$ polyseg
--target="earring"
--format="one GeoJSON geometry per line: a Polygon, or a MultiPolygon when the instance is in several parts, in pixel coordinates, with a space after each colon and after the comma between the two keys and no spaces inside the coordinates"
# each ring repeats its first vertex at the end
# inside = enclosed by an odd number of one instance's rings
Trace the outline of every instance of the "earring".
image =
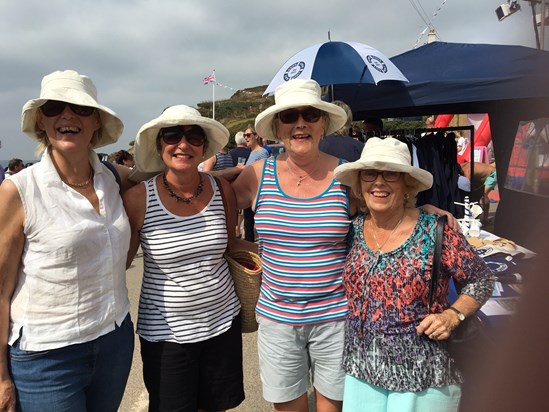
{"type": "Polygon", "coordinates": [[[407,193],[404,194],[404,199],[407,200],[410,198],[410,195],[407,193]]]}

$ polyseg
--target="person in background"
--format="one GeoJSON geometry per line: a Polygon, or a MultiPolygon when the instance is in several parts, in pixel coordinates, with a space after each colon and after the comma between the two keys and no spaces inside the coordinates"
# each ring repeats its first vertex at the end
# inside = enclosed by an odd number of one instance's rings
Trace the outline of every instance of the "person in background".
{"type": "Polygon", "coordinates": [[[493,164],[488,164],[480,162],[475,162],[473,167],[474,171],[474,176],[471,176],[471,162],[466,162],[460,165],[463,173],[463,176],[469,179],[471,183],[471,191],[475,193],[478,188],[483,187],[482,196],[480,199],[480,204],[483,210],[483,214],[482,219],[483,223],[487,223],[489,219],[490,200],[489,195],[495,188],[497,185],[497,175],[495,163],[493,164]]]}
{"type": "Polygon", "coordinates": [[[246,140],[244,137],[244,132],[240,131],[235,134],[235,139],[236,147],[228,151],[231,156],[233,161],[233,166],[237,166],[240,163],[245,164],[250,154],[251,150],[246,144],[246,140]]]}
{"type": "MultiPolygon", "coordinates": [[[[234,166],[241,165],[245,165],[251,152],[251,149],[247,147],[246,142],[243,131],[240,131],[235,134],[235,139],[236,147],[230,150],[229,153],[232,158],[234,166]]],[[[236,234],[237,238],[245,238],[245,235],[243,210],[239,209],[237,215],[236,234]]]]}
{"type": "Polygon", "coordinates": [[[8,168],[5,174],[7,176],[11,176],[16,174],[25,168],[25,166],[22,160],[17,158],[12,158],[8,163],[8,168]]]}
{"type": "Polygon", "coordinates": [[[117,411],[125,389],[133,358],[134,338],[125,273],[125,261],[130,239],[130,227],[113,173],[99,161],[95,148],[115,143],[123,132],[123,123],[112,110],[98,103],[96,89],[91,79],[72,70],[53,72],[42,79],[40,98],[27,101],[22,110],[22,131],[40,144],[36,152],[43,152],[40,162],[14,175],[0,186],[0,338],[0,410],[13,411],[117,411]]]}
{"type": "Polygon", "coordinates": [[[234,231],[236,214],[234,195],[229,182],[198,171],[198,165],[205,158],[210,158],[228,143],[229,132],[220,122],[201,116],[196,109],[181,104],[166,108],[160,116],[143,125],[137,134],[135,146],[136,169],[154,176],[125,192],[124,201],[132,229],[131,242],[127,262],[128,267],[141,244],[144,264],[137,325],[143,363],[143,377],[149,396],[149,410],[218,411],[234,408],[244,400],[240,306],[224,254],[227,249],[243,248],[258,251],[256,246],[234,238],[234,231]],[[225,214],[223,193],[229,213],[225,214]]]}
{"type": "MultiPolygon", "coordinates": [[[[246,141],[246,145],[251,151],[247,161],[246,160],[246,165],[250,165],[261,159],[270,158],[270,153],[259,144],[258,135],[251,125],[244,131],[244,137],[246,141]]],[[[251,207],[243,208],[244,232],[244,239],[248,241],[254,242],[256,237],[255,226],[255,222],[254,218],[255,214],[251,207]]]]}
{"type": "Polygon", "coordinates": [[[375,136],[379,137],[383,129],[383,119],[376,117],[369,117],[363,120],[364,143],[371,137],[375,136]]]}
{"type": "Polygon", "coordinates": [[[227,146],[221,148],[220,151],[213,156],[208,159],[204,161],[203,168],[203,172],[216,171],[227,169],[233,167],[233,160],[231,156],[228,152],[227,146]]]}
{"type": "Polygon", "coordinates": [[[495,279],[488,267],[469,244],[461,232],[445,224],[442,247],[441,268],[433,305],[429,309],[429,294],[435,235],[438,215],[428,213],[415,207],[417,194],[431,187],[433,179],[429,172],[411,165],[411,157],[407,145],[394,138],[381,139],[374,137],[366,142],[364,150],[358,161],[338,166],[334,172],[336,179],[350,187],[353,194],[362,204],[363,212],[353,219],[350,235],[351,243],[343,274],[343,283],[349,304],[349,310],[346,321],[343,366],[346,373],[343,410],[351,412],[361,410],[366,404],[371,412],[400,411],[458,411],[461,392],[462,376],[445,349],[445,342],[453,331],[465,318],[474,314],[491,295],[495,279]],[[449,283],[452,278],[461,286],[461,293],[453,305],[448,304],[449,283]]]}
{"type": "Polygon", "coordinates": [[[114,159],[115,163],[121,165],[131,168],[134,166],[134,162],[133,157],[128,151],[124,150],[120,150],[114,154],[114,159]]]}
{"type": "Polygon", "coordinates": [[[350,136],[353,117],[350,107],[344,102],[336,100],[336,101],[331,102],[345,110],[347,116],[347,120],[343,127],[331,134],[322,138],[319,144],[320,150],[333,156],[344,159],[348,161],[355,161],[360,157],[364,144],[350,136]]]}
{"type": "Polygon", "coordinates": [[[0,166],[0,186],[5,179],[5,175],[4,168],[0,166]]]}

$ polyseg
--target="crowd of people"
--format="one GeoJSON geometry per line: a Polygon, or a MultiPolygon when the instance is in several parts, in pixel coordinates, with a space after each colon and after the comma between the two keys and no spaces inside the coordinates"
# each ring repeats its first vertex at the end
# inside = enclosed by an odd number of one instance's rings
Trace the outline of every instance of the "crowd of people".
{"type": "Polygon", "coordinates": [[[143,274],[136,326],[150,411],[221,411],[237,407],[244,399],[242,338],[240,328],[240,305],[224,255],[227,250],[249,250],[260,254],[263,273],[257,308],[259,365],[264,398],[278,411],[308,411],[307,391],[312,384],[316,411],[457,411],[463,377],[444,348],[451,332],[489,298],[495,280],[482,260],[475,254],[448,213],[430,205],[415,208],[416,195],[432,185],[432,174],[411,165],[409,147],[395,139],[356,138],[348,105],[322,101],[320,87],[314,80],[291,80],[276,88],[274,105],[260,112],[254,123],[236,136],[237,147],[228,151],[229,131],[218,121],[204,117],[195,109],[183,104],[167,107],[139,129],[132,155],[124,151],[116,152],[114,168],[100,161],[94,149],[117,142],[124,125],[115,112],[99,103],[92,79],[68,69],[44,76],[39,97],[28,101],[22,109],[22,131],[37,142],[43,155],[38,163],[13,174],[0,187],[0,263],[0,411],[74,410],[117,411],[130,373],[134,343],[134,326],[130,315],[125,273],[140,247],[143,253],[143,274]],[[443,213],[450,218],[444,229],[441,273],[434,304],[426,310],[437,217],[443,213]],[[335,146],[347,141],[348,157],[322,146],[326,136],[333,136],[335,146]],[[273,157],[260,138],[282,142],[286,151],[273,157]],[[450,278],[463,287],[457,300],[450,305],[447,292],[450,278]],[[243,216],[245,233],[242,237],[237,217],[243,216]]]}

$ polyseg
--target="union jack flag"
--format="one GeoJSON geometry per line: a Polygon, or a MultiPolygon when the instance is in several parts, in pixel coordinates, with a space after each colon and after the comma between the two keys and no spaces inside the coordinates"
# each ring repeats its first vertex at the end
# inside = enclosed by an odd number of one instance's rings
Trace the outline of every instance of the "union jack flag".
{"type": "Polygon", "coordinates": [[[208,84],[214,82],[215,82],[215,72],[212,73],[212,74],[203,78],[203,84],[207,85],[208,84]]]}

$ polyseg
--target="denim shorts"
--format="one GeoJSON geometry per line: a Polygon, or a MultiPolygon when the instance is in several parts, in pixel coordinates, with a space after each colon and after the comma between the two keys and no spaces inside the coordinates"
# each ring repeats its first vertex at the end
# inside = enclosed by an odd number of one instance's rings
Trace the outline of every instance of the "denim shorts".
{"type": "Polygon", "coordinates": [[[39,351],[28,351],[19,349],[19,339],[9,349],[10,371],[16,389],[17,409],[32,412],[55,411],[79,412],[83,411],[94,412],[117,411],[123,396],[133,359],[134,339],[133,325],[129,313],[123,323],[114,330],[92,341],[51,350],[39,351]]]}
{"type": "Polygon", "coordinates": [[[260,374],[263,386],[263,396],[266,401],[276,403],[287,402],[298,398],[306,392],[312,384],[323,396],[340,402],[343,398],[344,374],[342,367],[342,358],[344,335],[344,321],[333,321],[324,323],[301,326],[293,326],[276,322],[257,316],[259,327],[257,340],[258,344],[260,374]]]}
{"type": "Polygon", "coordinates": [[[239,405],[244,399],[242,351],[241,318],[239,314],[233,321],[231,326],[226,332],[204,341],[182,344],[164,341],[153,342],[140,338],[144,382],[149,394],[149,411],[191,411],[195,412],[199,409],[213,411],[232,409],[239,405]]]}

